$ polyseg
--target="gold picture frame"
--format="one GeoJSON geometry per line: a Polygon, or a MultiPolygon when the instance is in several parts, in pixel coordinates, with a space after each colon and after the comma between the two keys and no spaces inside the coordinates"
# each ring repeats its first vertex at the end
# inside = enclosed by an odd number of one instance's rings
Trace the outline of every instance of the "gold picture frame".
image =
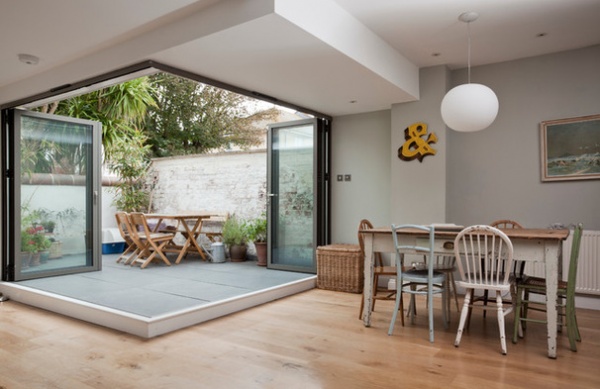
{"type": "Polygon", "coordinates": [[[546,121],[541,122],[541,154],[542,182],[577,180],[600,179],[600,114],[587,116],[546,121]]]}

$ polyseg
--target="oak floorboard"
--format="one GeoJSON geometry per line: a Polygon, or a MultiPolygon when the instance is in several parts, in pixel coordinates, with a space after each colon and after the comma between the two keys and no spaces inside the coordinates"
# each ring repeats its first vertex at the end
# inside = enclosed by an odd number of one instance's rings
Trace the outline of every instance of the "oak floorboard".
{"type": "MultiPolygon", "coordinates": [[[[515,345],[511,343],[512,317],[508,316],[506,322],[508,355],[501,356],[497,322],[493,312],[484,320],[480,312],[474,311],[470,328],[463,336],[460,348],[453,347],[458,318],[455,310],[450,328],[444,330],[440,318],[439,301],[436,301],[435,343],[428,342],[426,316],[417,316],[416,324],[396,325],[393,337],[386,336],[393,303],[379,302],[372,316],[372,326],[366,329],[357,317],[361,295],[315,289],[221,318],[151,339],[144,339],[10,301],[0,304],[0,389],[62,388],[132,388],[404,388],[600,388],[600,327],[600,311],[578,309],[578,316],[583,342],[578,343],[578,352],[570,352],[566,333],[558,335],[558,359],[547,359],[545,326],[529,323],[525,338],[515,345]]],[[[425,313],[422,299],[417,306],[425,313]]]]}

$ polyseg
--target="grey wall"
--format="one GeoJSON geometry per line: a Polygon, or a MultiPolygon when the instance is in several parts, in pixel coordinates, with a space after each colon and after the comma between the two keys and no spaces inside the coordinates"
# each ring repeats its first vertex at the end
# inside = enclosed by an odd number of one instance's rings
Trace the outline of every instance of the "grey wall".
{"type": "Polygon", "coordinates": [[[498,94],[500,109],[496,121],[486,130],[476,133],[460,133],[444,128],[439,109],[444,94],[452,86],[466,82],[466,69],[451,72],[444,67],[420,69],[421,99],[417,102],[394,105],[391,110],[334,118],[332,140],[333,178],[337,174],[353,174],[351,183],[333,181],[332,188],[332,236],[334,242],[352,242],[356,240],[356,226],[361,217],[373,219],[376,225],[386,225],[392,222],[413,222],[417,223],[450,222],[466,225],[489,222],[502,218],[513,218],[528,227],[546,227],[553,223],[571,223],[582,222],[587,229],[600,230],[600,180],[541,183],[540,122],[555,119],[600,114],[600,45],[568,52],[473,68],[471,81],[490,86],[498,94]],[[415,121],[424,121],[439,138],[436,156],[425,157],[422,163],[400,161],[396,150],[402,145],[404,128],[415,121]]]}
{"type": "Polygon", "coordinates": [[[439,113],[441,101],[449,83],[449,72],[445,67],[440,66],[432,68],[420,69],[420,100],[412,103],[399,104],[392,106],[391,159],[391,191],[390,195],[391,219],[392,223],[418,223],[422,224],[441,223],[445,221],[446,213],[446,135],[447,131],[439,113]],[[398,150],[406,142],[404,129],[416,122],[424,122],[427,126],[427,133],[436,135],[439,140],[431,145],[437,154],[425,156],[421,162],[417,160],[407,161],[401,160],[398,156],[398,150]]]}
{"type": "Polygon", "coordinates": [[[380,111],[365,114],[336,117],[332,123],[332,163],[331,170],[333,179],[332,186],[332,241],[336,243],[357,243],[357,229],[359,221],[364,218],[369,219],[375,225],[388,225],[390,221],[389,195],[390,191],[390,134],[391,120],[390,111],[380,111]],[[351,181],[338,182],[335,177],[339,174],[351,174],[351,181]]]}
{"type": "MultiPolygon", "coordinates": [[[[567,224],[582,222],[587,229],[600,230],[600,180],[573,181],[541,183],[540,122],[547,120],[600,114],[600,45],[589,48],[480,67],[472,69],[471,81],[490,86],[497,94],[500,104],[499,115],[490,128],[478,133],[459,133],[448,130],[447,189],[447,220],[461,224],[488,223],[499,218],[513,218],[528,227],[546,227],[553,223],[567,224]]],[[[466,76],[464,71],[453,73],[453,83],[458,84],[464,82],[466,76]]]]}

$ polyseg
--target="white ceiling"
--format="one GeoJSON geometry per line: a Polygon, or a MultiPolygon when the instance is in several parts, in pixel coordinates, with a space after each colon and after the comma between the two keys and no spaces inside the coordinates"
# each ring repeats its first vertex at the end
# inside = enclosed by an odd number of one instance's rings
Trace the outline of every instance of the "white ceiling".
{"type": "Polygon", "coordinates": [[[479,12],[480,18],[471,24],[472,66],[494,63],[557,52],[600,44],[600,0],[233,0],[114,0],[92,1],[70,0],[0,0],[0,104],[4,104],[146,60],[153,60],[334,116],[389,108],[392,104],[418,99],[418,68],[445,64],[452,69],[467,67],[467,26],[457,18],[464,11],[479,12]],[[40,57],[38,65],[23,65],[17,57],[20,52],[40,57]]]}

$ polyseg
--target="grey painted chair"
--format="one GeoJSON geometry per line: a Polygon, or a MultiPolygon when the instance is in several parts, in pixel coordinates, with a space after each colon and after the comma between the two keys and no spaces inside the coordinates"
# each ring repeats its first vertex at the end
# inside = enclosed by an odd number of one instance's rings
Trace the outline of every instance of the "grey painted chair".
{"type": "Polygon", "coordinates": [[[413,324],[415,312],[414,309],[416,295],[425,295],[427,298],[427,304],[429,327],[429,341],[434,343],[433,299],[433,294],[442,294],[443,299],[442,303],[443,321],[447,327],[446,296],[444,285],[445,278],[445,274],[434,270],[435,265],[434,240],[435,233],[434,227],[407,224],[405,225],[391,225],[396,255],[396,268],[398,269],[396,279],[396,301],[393,316],[388,331],[388,335],[392,335],[398,312],[402,304],[402,297],[403,293],[407,293],[411,295],[411,302],[409,311],[413,324]],[[415,229],[427,232],[428,238],[426,246],[420,246],[417,244],[407,244],[399,240],[397,232],[405,229],[415,229]],[[427,255],[426,268],[417,268],[407,267],[403,264],[405,255],[416,255],[427,255]]]}

